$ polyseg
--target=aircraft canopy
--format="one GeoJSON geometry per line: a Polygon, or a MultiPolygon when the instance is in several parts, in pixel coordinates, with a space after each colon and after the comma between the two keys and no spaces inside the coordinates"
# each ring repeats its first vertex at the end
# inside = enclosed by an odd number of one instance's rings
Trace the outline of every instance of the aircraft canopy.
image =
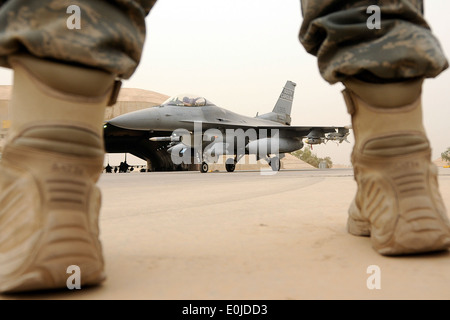
{"type": "Polygon", "coordinates": [[[162,102],[162,106],[167,105],[175,106],[190,107],[200,107],[208,105],[215,105],[203,97],[197,95],[189,94],[179,94],[181,95],[174,96],[168,99],[163,103],[162,102]]]}

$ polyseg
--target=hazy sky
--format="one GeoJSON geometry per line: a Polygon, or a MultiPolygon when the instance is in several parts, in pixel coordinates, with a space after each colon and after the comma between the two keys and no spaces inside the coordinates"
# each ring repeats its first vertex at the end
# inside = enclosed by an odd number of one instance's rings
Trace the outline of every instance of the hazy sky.
{"type": "MultiPolygon", "coordinates": [[[[318,71],[316,58],[306,53],[298,39],[298,33],[302,19],[299,0],[159,0],[146,20],[148,33],[140,66],[132,78],[124,82],[124,87],[146,89],[172,96],[184,92],[198,93],[220,106],[250,116],[271,111],[286,81],[290,80],[297,83],[292,112],[293,125],[347,125],[351,123],[341,94],[342,84],[330,85],[322,79],[318,71]]],[[[450,71],[446,71],[437,78],[425,81],[423,100],[424,104],[424,122],[433,147],[433,160],[450,146],[450,71]]],[[[450,10],[450,0],[430,0],[425,2],[425,16],[447,55],[450,53],[450,24],[447,14],[450,10]]],[[[314,152],[321,157],[330,156],[334,163],[349,164],[351,151],[354,140],[352,134],[349,138],[351,144],[343,143],[338,146],[333,142],[314,147],[314,152]]],[[[11,84],[11,71],[0,68],[0,84],[11,84]]]]}

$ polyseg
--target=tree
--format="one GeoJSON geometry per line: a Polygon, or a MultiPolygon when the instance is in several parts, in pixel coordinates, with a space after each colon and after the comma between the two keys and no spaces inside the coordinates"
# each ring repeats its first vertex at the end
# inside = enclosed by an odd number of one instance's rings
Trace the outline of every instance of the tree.
{"type": "Polygon", "coordinates": [[[449,163],[450,163],[450,147],[448,147],[446,151],[442,153],[441,154],[441,158],[445,161],[449,163]]]}
{"type": "Polygon", "coordinates": [[[308,146],[303,149],[305,150],[298,150],[291,153],[293,155],[303,161],[313,166],[314,167],[318,168],[320,163],[323,161],[327,163],[327,168],[332,168],[333,163],[330,157],[321,158],[317,157],[317,155],[312,153],[311,149],[312,148],[308,146]]]}

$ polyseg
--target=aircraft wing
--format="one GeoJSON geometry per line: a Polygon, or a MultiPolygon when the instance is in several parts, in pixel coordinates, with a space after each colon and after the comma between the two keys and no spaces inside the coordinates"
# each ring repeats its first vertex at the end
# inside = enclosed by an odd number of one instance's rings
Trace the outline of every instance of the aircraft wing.
{"type": "Polygon", "coordinates": [[[243,128],[241,129],[250,128],[257,128],[257,126],[253,125],[243,122],[238,122],[225,119],[216,121],[212,122],[202,121],[197,121],[181,120],[180,122],[188,123],[193,124],[201,124],[203,129],[217,128],[218,129],[228,129],[226,128],[234,129],[243,128]]]}
{"type": "Polygon", "coordinates": [[[294,135],[305,136],[314,131],[324,133],[330,133],[338,131],[336,130],[341,130],[348,129],[348,127],[338,127],[330,126],[332,127],[320,126],[278,126],[274,127],[270,127],[270,129],[278,129],[285,132],[290,132],[294,135]]]}
{"type": "Polygon", "coordinates": [[[314,130],[321,130],[325,133],[335,132],[337,128],[338,129],[343,128],[341,129],[345,129],[348,127],[337,127],[333,126],[329,127],[323,126],[279,126],[278,128],[281,130],[285,130],[295,132],[308,132],[314,130]]]}
{"type": "Polygon", "coordinates": [[[252,124],[244,122],[238,122],[224,119],[224,120],[209,122],[204,121],[198,122],[186,120],[180,121],[187,123],[197,123],[202,125],[202,129],[206,130],[210,128],[225,129],[238,129],[240,128],[245,130],[253,128],[257,130],[260,129],[277,129],[281,132],[290,133],[291,136],[304,137],[308,136],[311,132],[315,132],[324,134],[328,133],[332,133],[343,130],[348,130],[349,126],[338,127],[334,126],[294,126],[273,124],[266,124],[262,125],[258,124],[252,124]]]}

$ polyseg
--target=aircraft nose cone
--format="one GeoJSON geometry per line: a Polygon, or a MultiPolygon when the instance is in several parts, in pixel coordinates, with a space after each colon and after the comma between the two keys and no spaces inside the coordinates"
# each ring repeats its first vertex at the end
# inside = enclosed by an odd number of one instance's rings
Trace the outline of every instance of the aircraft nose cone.
{"type": "Polygon", "coordinates": [[[117,127],[134,130],[148,130],[157,129],[160,121],[160,114],[156,107],[136,111],[121,115],[110,120],[107,122],[117,127]]]}

